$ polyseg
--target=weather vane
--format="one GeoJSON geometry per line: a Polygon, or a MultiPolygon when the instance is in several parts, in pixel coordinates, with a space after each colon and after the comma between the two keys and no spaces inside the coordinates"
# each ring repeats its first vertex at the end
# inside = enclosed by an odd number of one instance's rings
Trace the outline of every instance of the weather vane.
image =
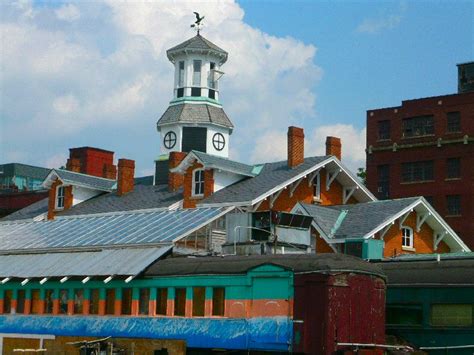
{"type": "Polygon", "coordinates": [[[192,13],[194,13],[196,17],[196,21],[189,27],[194,28],[197,30],[197,34],[199,35],[202,27],[201,21],[203,20],[205,16],[200,17],[199,13],[195,12],[192,13]]]}

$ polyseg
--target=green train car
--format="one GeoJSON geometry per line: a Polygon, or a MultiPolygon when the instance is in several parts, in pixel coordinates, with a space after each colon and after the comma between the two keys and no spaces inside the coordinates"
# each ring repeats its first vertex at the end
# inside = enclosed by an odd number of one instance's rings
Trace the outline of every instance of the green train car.
{"type": "Polygon", "coordinates": [[[388,278],[386,298],[386,334],[430,354],[467,354],[472,355],[474,351],[474,253],[408,256],[388,261],[383,261],[379,263],[388,278]]]}

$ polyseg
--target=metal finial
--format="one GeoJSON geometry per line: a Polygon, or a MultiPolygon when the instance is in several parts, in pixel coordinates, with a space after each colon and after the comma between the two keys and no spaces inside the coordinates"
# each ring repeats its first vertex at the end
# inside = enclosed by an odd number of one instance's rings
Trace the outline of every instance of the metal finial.
{"type": "Polygon", "coordinates": [[[194,28],[197,30],[197,34],[199,35],[202,27],[201,21],[203,20],[205,16],[200,17],[199,13],[195,12],[192,13],[194,13],[196,17],[196,21],[189,27],[194,28]]]}

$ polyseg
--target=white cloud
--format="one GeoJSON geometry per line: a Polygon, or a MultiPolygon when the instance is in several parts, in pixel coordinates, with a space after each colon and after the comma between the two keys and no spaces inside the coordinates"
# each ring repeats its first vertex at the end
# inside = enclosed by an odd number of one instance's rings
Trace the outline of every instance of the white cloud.
{"type": "Polygon", "coordinates": [[[67,155],[63,153],[59,153],[46,159],[43,165],[42,166],[53,169],[57,169],[61,167],[66,165],[68,157],[67,155]]]}
{"type": "Polygon", "coordinates": [[[71,4],[66,4],[55,10],[55,12],[56,16],[61,20],[72,22],[78,20],[80,17],[80,12],[78,8],[75,5],[71,4]]]}
{"type": "Polygon", "coordinates": [[[229,52],[229,60],[222,69],[226,72],[220,82],[221,98],[224,108],[236,127],[231,138],[232,156],[272,159],[278,149],[260,149],[262,137],[273,134],[286,136],[286,128],[292,124],[302,126],[316,122],[314,85],[321,79],[322,71],[315,63],[316,47],[293,38],[272,36],[246,24],[242,8],[234,1],[208,2],[77,2],[54,8],[26,1],[19,4],[2,3],[0,10],[7,14],[1,18],[2,49],[1,90],[10,94],[2,94],[1,114],[3,130],[10,132],[4,143],[7,150],[28,152],[30,163],[42,161],[76,144],[97,146],[102,148],[129,151],[129,147],[135,147],[137,163],[139,172],[149,168],[158,152],[158,135],[154,124],[165,110],[172,95],[173,68],[166,58],[165,50],[195,35],[189,26],[194,20],[193,10],[205,15],[204,36],[229,52]],[[47,151],[37,150],[37,146],[48,147],[47,151]],[[12,137],[22,137],[21,141],[12,137]]]}
{"type": "Polygon", "coordinates": [[[364,33],[375,34],[380,32],[386,29],[392,29],[398,26],[402,19],[402,15],[390,15],[385,17],[376,19],[366,19],[360,24],[358,26],[356,30],[359,32],[364,33]]]}

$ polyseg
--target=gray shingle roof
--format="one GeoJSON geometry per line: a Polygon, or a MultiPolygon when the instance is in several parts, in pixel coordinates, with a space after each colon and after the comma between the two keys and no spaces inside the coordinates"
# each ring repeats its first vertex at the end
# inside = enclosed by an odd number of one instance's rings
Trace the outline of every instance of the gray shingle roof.
{"type": "Polygon", "coordinates": [[[0,169],[3,173],[0,176],[21,176],[36,179],[42,180],[47,176],[51,169],[18,163],[9,163],[7,164],[0,164],[0,169]]]}
{"type": "Polygon", "coordinates": [[[211,123],[222,126],[227,127],[232,129],[234,126],[222,108],[206,104],[192,104],[180,103],[182,104],[170,105],[157,122],[158,129],[162,125],[174,123],[211,123]]]}
{"type": "Polygon", "coordinates": [[[272,264],[277,265],[295,272],[316,272],[327,273],[345,271],[367,273],[384,277],[382,270],[377,266],[364,261],[359,258],[342,254],[301,254],[299,255],[273,255],[210,257],[180,258],[170,258],[158,261],[152,265],[145,272],[145,276],[188,275],[198,274],[202,275],[211,274],[242,274],[255,267],[266,264],[272,264]]]}
{"type": "Polygon", "coordinates": [[[61,216],[82,215],[100,213],[138,210],[154,208],[164,208],[168,207],[182,199],[182,189],[175,192],[169,192],[167,185],[136,185],[132,191],[122,196],[118,196],[116,192],[106,193],[83,202],[67,210],[57,213],[61,216]]]}
{"type": "Polygon", "coordinates": [[[227,59],[228,53],[224,50],[208,40],[199,34],[167,50],[167,55],[169,60],[173,60],[172,56],[176,53],[187,50],[204,51],[208,51],[210,50],[219,53],[225,58],[224,62],[227,59]]]}
{"type": "Polygon", "coordinates": [[[84,174],[61,169],[54,169],[54,171],[65,184],[78,185],[95,189],[106,191],[111,191],[116,185],[116,180],[102,178],[84,174]]]}
{"type": "Polygon", "coordinates": [[[254,166],[234,161],[224,158],[212,155],[197,151],[192,151],[193,154],[202,162],[205,167],[220,169],[238,174],[252,177],[258,175],[255,171],[254,166]]]}
{"type": "Polygon", "coordinates": [[[47,213],[48,209],[48,202],[49,198],[45,198],[38,201],[26,207],[8,215],[0,219],[1,222],[6,221],[22,220],[27,219],[32,219],[44,213],[47,213]]]}
{"type": "Polygon", "coordinates": [[[363,203],[343,205],[322,206],[318,207],[307,204],[300,204],[305,208],[307,212],[324,226],[325,230],[334,231],[333,238],[359,238],[364,236],[378,226],[379,226],[398,213],[420,199],[418,196],[412,198],[408,198],[389,200],[375,201],[363,203]],[[336,221],[333,219],[337,215],[336,221]],[[331,228],[328,227],[332,224],[331,228]]]}
{"type": "Polygon", "coordinates": [[[307,157],[302,164],[294,168],[289,168],[286,160],[272,163],[265,163],[261,171],[257,176],[240,181],[223,189],[216,192],[201,202],[201,205],[229,203],[245,203],[253,200],[276,187],[284,183],[293,177],[303,173],[315,165],[324,161],[330,156],[307,157]]]}

